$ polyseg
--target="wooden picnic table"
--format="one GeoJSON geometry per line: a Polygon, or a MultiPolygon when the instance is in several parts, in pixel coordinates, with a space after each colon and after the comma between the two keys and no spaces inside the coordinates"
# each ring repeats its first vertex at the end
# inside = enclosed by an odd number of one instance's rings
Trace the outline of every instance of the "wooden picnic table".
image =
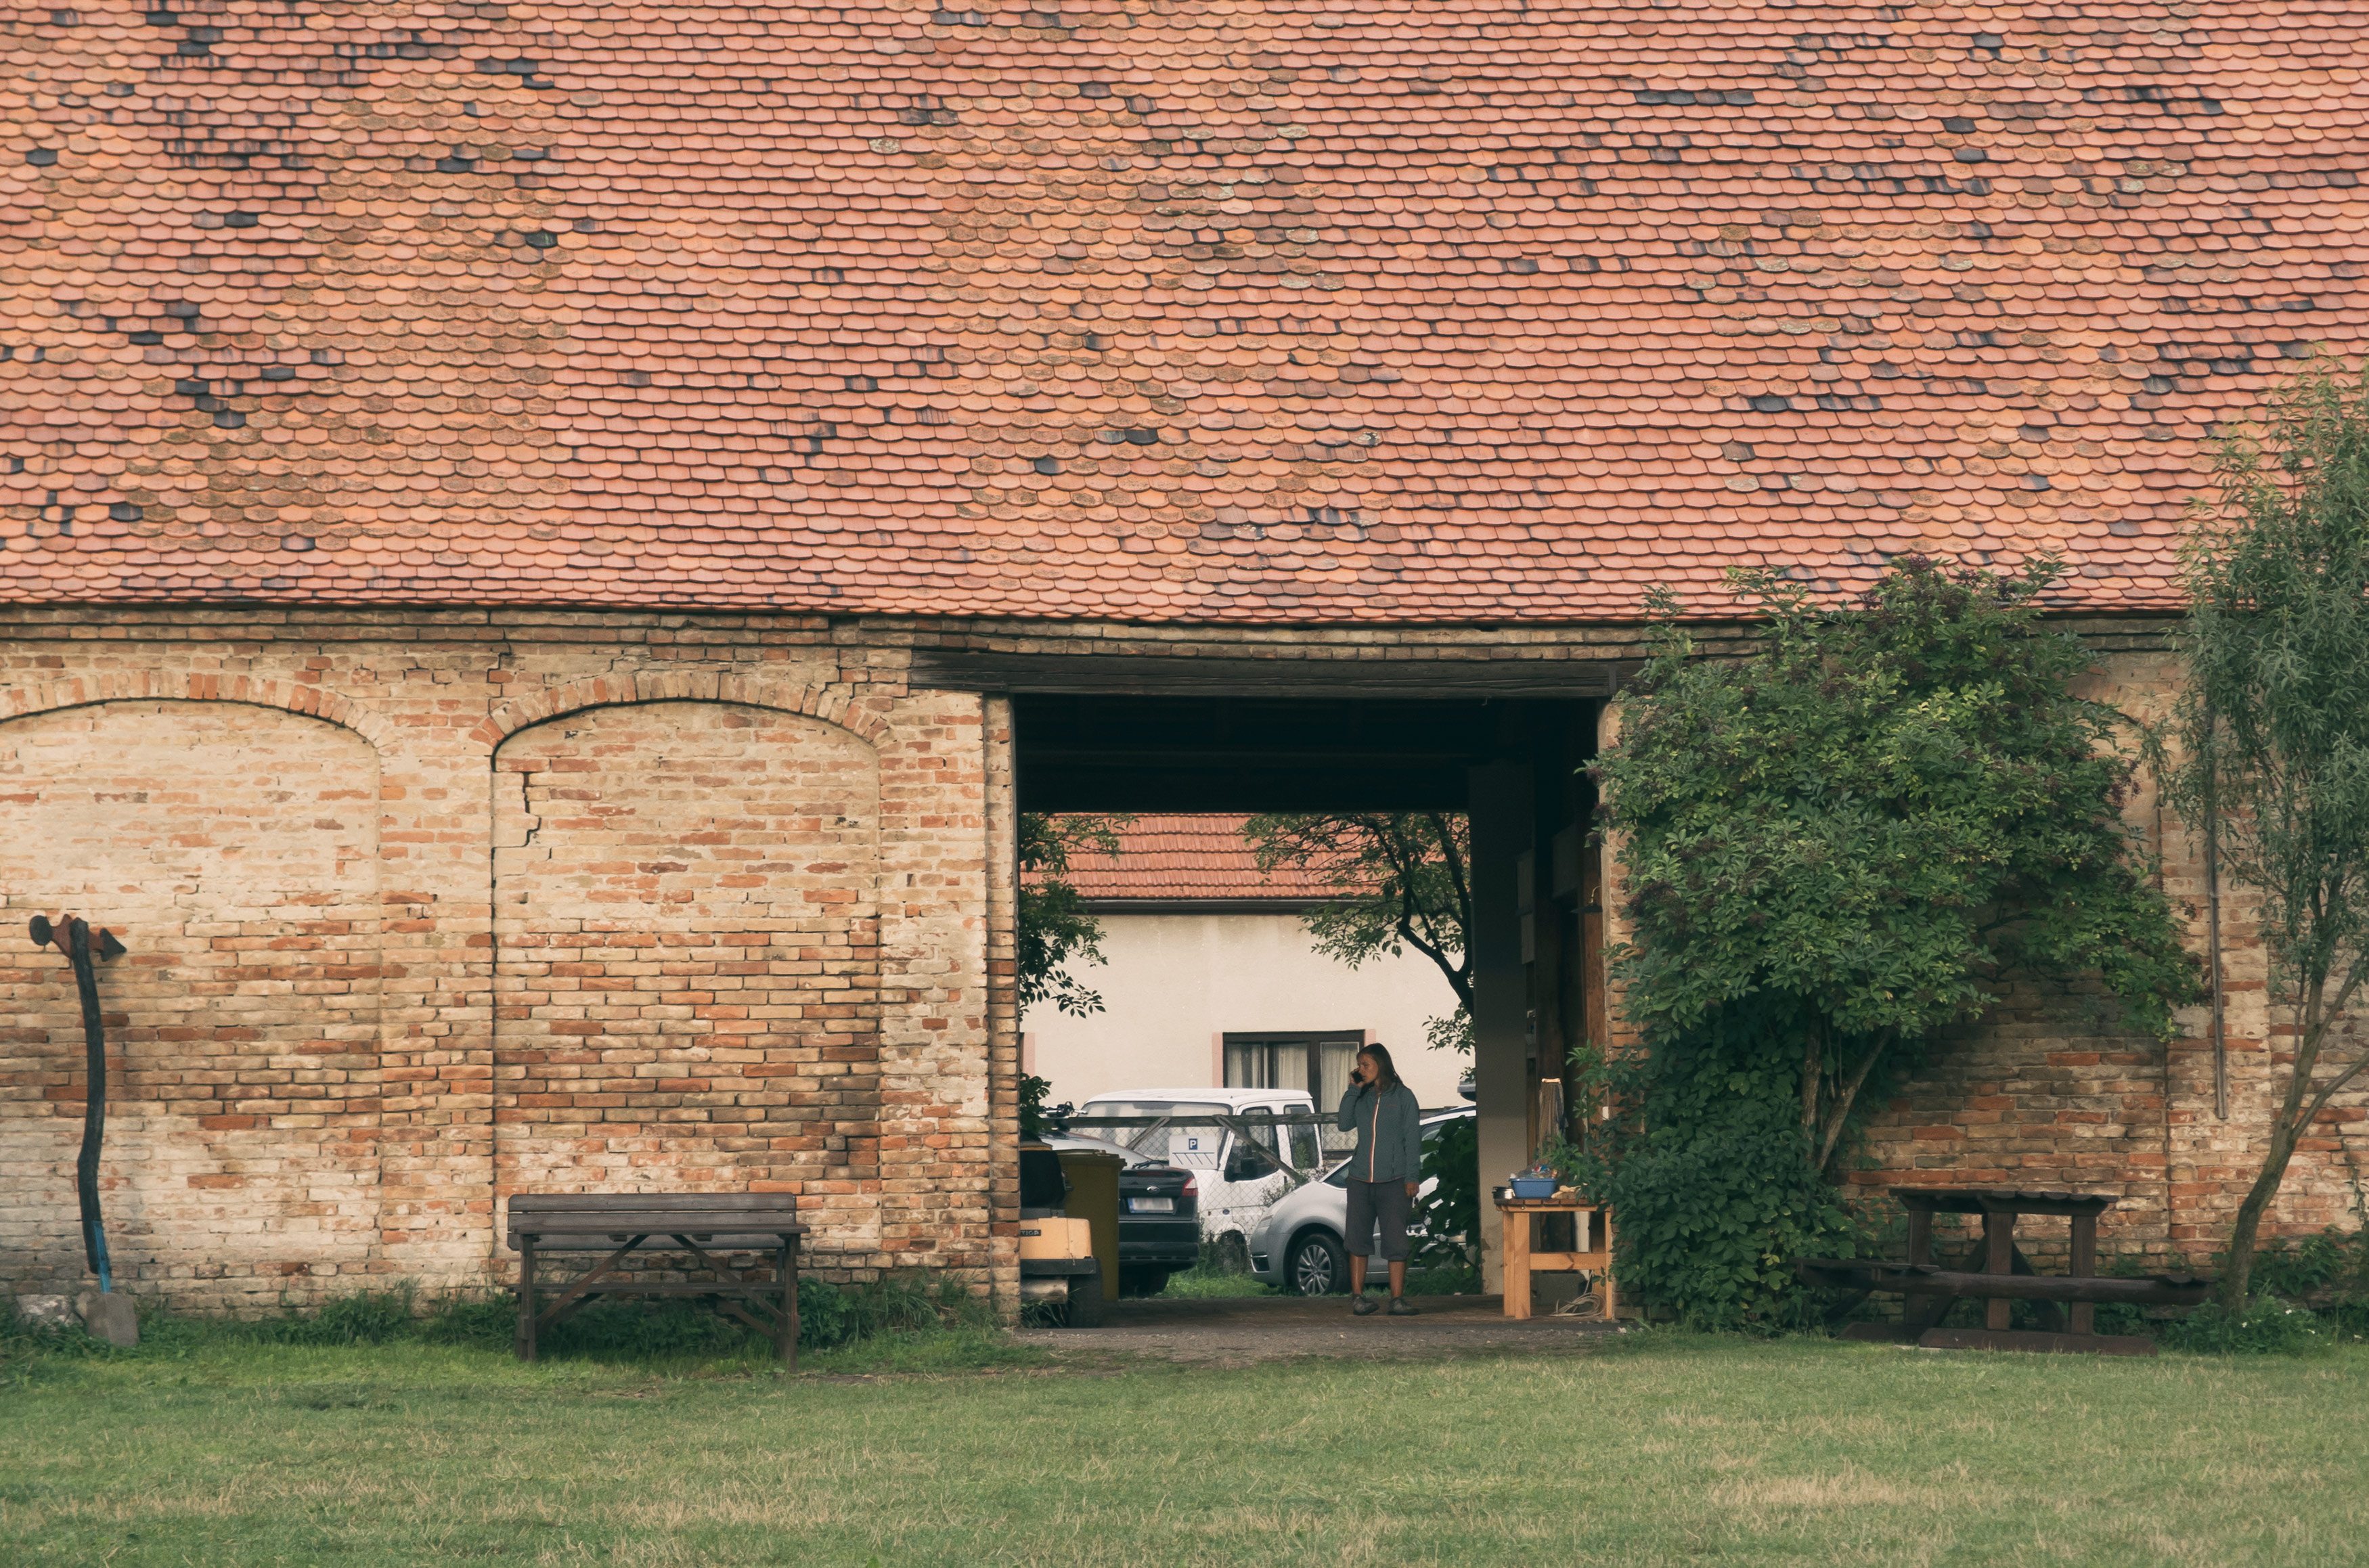
{"type": "Polygon", "coordinates": [[[1599,1279],[1604,1320],[1614,1321],[1616,1301],[1611,1268],[1614,1240],[1610,1210],[1575,1196],[1530,1199],[1502,1197],[1495,1200],[1501,1212],[1504,1314],[1509,1318],[1526,1320],[1531,1317],[1531,1276],[1551,1272],[1596,1273],[1599,1279]],[[1575,1251],[1543,1253],[1533,1250],[1534,1220],[1541,1214],[1574,1215],[1575,1251]]]}
{"type": "Polygon", "coordinates": [[[523,1360],[535,1360],[537,1334],[602,1295],[704,1297],[716,1312],[742,1322],[774,1341],[780,1359],[794,1369],[798,1332],[797,1252],[810,1228],[797,1220],[794,1196],[762,1194],[513,1194],[508,1200],[509,1245],[521,1254],[516,1353],[523,1360]],[[604,1253],[589,1272],[545,1286],[538,1266],[547,1256],[604,1253]],[[632,1278],[635,1271],[655,1272],[654,1259],[667,1256],[664,1273],[710,1275],[710,1280],[632,1278]],[[549,1307],[537,1312],[537,1295],[545,1288],[561,1292],[549,1307]]]}
{"type": "Polygon", "coordinates": [[[1855,1323],[1843,1330],[1844,1338],[1913,1343],[1928,1347],[2011,1349],[2154,1355],[2154,1342],[2142,1336],[2100,1335],[2094,1333],[2094,1307],[2099,1301],[2191,1306],[2203,1301],[2210,1281],[2193,1275],[2166,1274],[2142,1278],[2101,1277],[2096,1274],[2098,1217],[2117,1201],[2112,1196],[2051,1189],[1894,1187],[1889,1193],[1908,1213],[1906,1260],[1802,1259],[1796,1273],[1807,1282],[1860,1292],[1900,1293],[1906,1299],[1902,1323],[1855,1323]],[[2015,1225],[2025,1215],[2066,1217],[2072,1224],[2068,1274],[2040,1276],[2015,1242],[2015,1225]],[[1932,1262],[1933,1221],[1937,1214],[1980,1215],[1983,1235],[1953,1270],[1932,1262]],[[1985,1323],[1981,1329],[1947,1329],[1938,1326],[1956,1299],[1984,1299],[1985,1323]],[[2016,1299],[2034,1301],[2044,1326],[2037,1330],[2011,1330],[2011,1302],[2016,1299]]]}

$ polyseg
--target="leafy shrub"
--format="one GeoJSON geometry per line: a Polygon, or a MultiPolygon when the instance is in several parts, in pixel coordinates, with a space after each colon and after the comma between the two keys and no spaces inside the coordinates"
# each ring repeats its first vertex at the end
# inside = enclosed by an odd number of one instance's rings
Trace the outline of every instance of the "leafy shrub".
{"type": "Polygon", "coordinates": [[[2252,1291],[2294,1299],[2341,1281],[2369,1284],[2369,1231],[2340,1232],[2331,1228],[2299,1241],[2283,1238],[2263,1247],[2253,1259],[2249,1284],[2252,1291]]]}
{"type": "Polygon", "coordinates": [[[1447,1121],[1424,1144],[1419,1173],[1436,1184],[1415,1202],[1413,1219],[1423,1233],[1410,1258],[1410,1289],[1422,1294],[1477,1293],[1480,1289],[1478,1251],[1481,1219],[1477,1117],[1447,1121]],[[1413,1282],[1418,1276],[1425,1282],[1419,1289],[1413,1282]]]}
{"type": "Polygon", "coordinates": [[[1596,760],[1603,822],[1625,834],[1619,860],[1633,944],[1608,955],[1646,1050],[1609,1084],[1619,1116],[1603,1144],[1627,1284],[1651,1303],[1702,1322],[1783,1323],[1807,1310],[1788,1265],[1795,1254],[1857,1255],[1873,1238],[1835,1181],[1871,1100],[1943,1029],[1983,1017],[2006,975],[2095,979],[2130,1031],[2169,1037],[2174,1010],[2197,992],[2197,965],[2149,869],[2145,845],[2121,816],[2136,760],[2116,747],[2120,715],[2073,689],[2094,659],[2076,636],[2040,619],[2043,597],[2063,569],[2051,559],[2008,576],[1906,556],[1851,604],[1821,603],[1802,585],[1768,572],[1731,575],[1731,586],[1767,615],[1761,648],[1741,660],[1700,658],[1666,593],[1654,596],[1661,632],[1654,656],[1626,698],[1622,738],[1596,760]]]}
{"type": "Polygon", "coordinates": [[[2318,1309],[2318,1314],[2330,1338],[2340,1343],[2352,1344],[2369,1342],[2369,1296],[2348,1294],[2332,1299],[2318,1309]]]}
{"type": "Polygon", "coordinates": [[[1782,1104],[1749,1095],[1700,1095],[1692,1112],[1657,1119],[1628,1143],[1612,1170],[1608,1196],[1619,1219],[1616,1272],[1625,1294],[1676,1310],[1682,1320],[1700,1326],[1785,1328],[1805,1325],[1813,1305],[1795,1279],[1791,1260],[1802,1255],[1847,1257],[1873,1250],[1859,1219],[1811,1169],[1802,1135],[1782,1104]]]}
{"type": "Polygon", "coordinates": [[[363,1290],[326,1301],[309,1314],[292,1306],[284,1309],[282,1318],[258,1325],[255,1336],[283,1344],[305,1345],[377,1345],[417,1337],[418,1329],[415,1286],[406,1280],[386,1290],[363,1290]]]}
{"type": "Polygon", "coordinates": [[[2218,1301],[2205,1304],[2167,1325],[2161,1342],[2169,1348],[2202,1354],[2234,1355],[2295,1354],[2322,1347],[2330,1338],[2326,1325],[2310,1310],[2269,1297],[2257,1297],[2244,1314],[2233,1314],[2218,1301]]]}

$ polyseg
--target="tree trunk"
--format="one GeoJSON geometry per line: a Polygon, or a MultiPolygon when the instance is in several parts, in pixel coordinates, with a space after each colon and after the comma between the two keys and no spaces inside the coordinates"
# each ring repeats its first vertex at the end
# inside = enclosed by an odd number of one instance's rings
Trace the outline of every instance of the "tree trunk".
{"type": "Polygon", "coordinates": [[[1800,1081],[1800,1113],[1802,1131],[1806,1140],[1814,1140],[1818,1127],[1817,1108],[1823,1065],[1820,1032],[1814,1021],[1805,1027],[1804,1051],[1800,1081]]]}
{"type": "Polygon", "coordinates": [[[2304,1128],[2283,1116],[2274,1118],[2271,1131],[2271,1147],[2260,1173],[2239,1208],[2226,1253],[2225,1265],[2218,1290],[2219,1299],[2231,1313],[2246,1310],[2251,1265],[2260,1222],[2277,1193],[2304,1128]]]}

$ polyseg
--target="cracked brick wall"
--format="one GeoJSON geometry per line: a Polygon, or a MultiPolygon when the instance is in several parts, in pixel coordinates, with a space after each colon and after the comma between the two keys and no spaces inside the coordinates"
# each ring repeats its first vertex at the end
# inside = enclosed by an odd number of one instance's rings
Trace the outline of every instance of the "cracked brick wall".
{"type": "Polygon", "coordinates": [[[673,702],[580,711],[513,735],[497,753],[494,875],[497,935],[495,1113],[498,1185],[505,1191],[634,1191],[655,1180],[692,1191],[790,1191],[804,1195],[821,1250],[877,1263],[878,1079],[877,759],[860,737],[818,720],[734,704],[673,702]]]}
{"type": "Polygon", "coordinates": [[[0,1287],[36,1289],[81,1280],[71,1180],[84,1090],[78,1014],[65,966],[20,934],[30,913],[71,908],[123,929],[133,951],[104,973],[115,1105],[103,1171],[120,1282],[189,1307],[255,1313],[400,1276],[438,1287],[498,1284],[510,1267],[494,1222],[512,1189],[791,1191],[817,1216],[816,1267],[843,1279],[909,1263],[955,1269],[985,1289],[1014,1287],[1015,1191],[994,1169],[1016,1139],[1010,990],[1009,873],[991,873],[990,842],[1010,846],[1009,727],[977,693],[908,690],[903,647],[857,640],[817,617],[326,613],[300,626],[236,612],[159,612],[148,620],[30,612],[0,641],[0,1287]]]}

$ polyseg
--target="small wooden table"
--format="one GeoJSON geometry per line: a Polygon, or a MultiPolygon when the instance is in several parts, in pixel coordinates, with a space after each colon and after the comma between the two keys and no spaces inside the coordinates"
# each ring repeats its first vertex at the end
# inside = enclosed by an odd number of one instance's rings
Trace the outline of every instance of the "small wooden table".
{"type": "Polygon", "coordinates": [[[751,1194],[517,1194],[508,1199],[509,1245],[521,1254],[516,1352],[521,1360],[535,1360],[537,1334],[602,1294],[707,1297],[713,1309],[773,1339],[780,1358],[794,1370],[798,1333],[797,1250],[809,1228],[796,1219],[794,1196],[751,1194]],[[589,1272],[564,1283],[563,1294],[538,1313],[537,1292],[545,1288],[538,1276],[538,1261],[548,1253],[606,1253],[589,1272]],[[711,1281],[632,1279],[636,1254],[681,1254],[690,1263],[670,1272],[711,1274],[711,1281]],[[761,1261],[755,1269],[728,1266],[731,1253],[754,1254],[761,1261]],[[770,1264],[771,1279],[742,1278],[770,1264]]]}
{"type": "Polygon", "coordinates": [[[1516,1319],[1531,1318],[1531,1275],[1544,1272],[1595,1273],[1599,1275],[1604,1320],[1614,1320],[1616,1304],[1611,1269],[1614,1238],[1610,1210],[1575,1198],[1498,1199],[1503,1229],[1502,1265],[1505,1316],[1516,1319]],[[1540,1214],[1573,1214],[1577,1251],[1539,1253],[1532,1249],[1532,1222],[1540,1214]]]}

